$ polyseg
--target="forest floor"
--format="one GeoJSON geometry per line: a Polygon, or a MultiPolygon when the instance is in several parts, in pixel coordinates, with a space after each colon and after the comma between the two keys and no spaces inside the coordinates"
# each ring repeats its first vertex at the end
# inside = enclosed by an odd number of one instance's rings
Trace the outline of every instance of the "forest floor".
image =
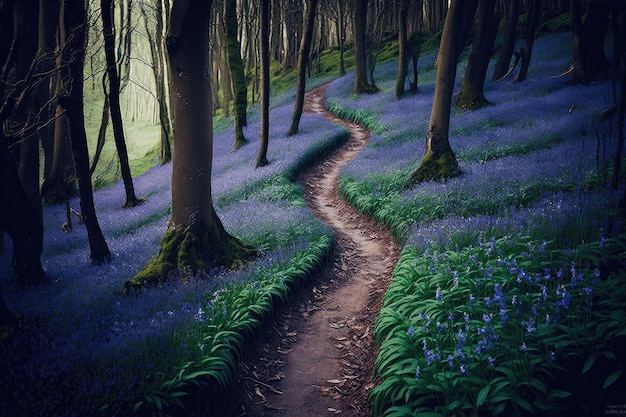
{"type": "Polygon", "coordinates": [[[353,158],[368,141],[369,132],[360,126],[337,118],[325,110],[324,99],[326,84],[306,93],[304,112],[320,113],[328,119],[342,124],[350,131],[350,139],[346,144],[300,178],[308,205],[316,215],[333,229],[336,241],[333,261],[299,291],[294,300],[280,312],[261,337],[249,348],[242,366],[240,390],[232,416],[294,416],[305,417],[338,415],[354,417],[369,417],[368,395],[373,386],[373,364],[376,349],[373,337],[373,325],[400,253],[400,247],[387,230],[346,203],[338,194],[338,178],[340,169],[353,158]]]}

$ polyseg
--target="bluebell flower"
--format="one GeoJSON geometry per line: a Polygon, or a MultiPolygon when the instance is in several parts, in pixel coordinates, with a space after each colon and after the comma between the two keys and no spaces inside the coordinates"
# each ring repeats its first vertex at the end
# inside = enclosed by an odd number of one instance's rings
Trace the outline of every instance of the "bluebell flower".
{"type": "Polygon", "coordinates": [[[413,336],[415,332],[415,328],[412,326],[410,326],[407,332],[407,334],[411,337],[413,336]]]}
{"type": "Polygon", "coordinates": [[[536,331],[536,322],[534,318],[530,318],[529,322],[526,329],[528,333],[532,333],[536,331]]]}
{"type": "Polygon", "coordinates": [[[527,351],[527,346],[525,342],[523,342],[521,346],[519,348],[520,351],[525,352],[527,351]]]}
{"type": "Polygon", "coordinates": [[[451,354],[450,353],[447,357],[447,359],[449,366],[452,371],[453,368],[453,364],[454,356],[451,354]]]}
{"type": "Polygon", "coordinates": [[[436,293],[436,300],[440,302],[443,302],[442,292],[441,288],[439,284],[437,284],[436,293]]]}
{"type": "Polygon", "coordinates": [[[493,357],[489,356],[488,359],[489,364],[492,368],[495,367],[494,362],[495,364],[495,359],[493,357]]]}
{"type": "Polygon", "coordinates": [[[415,378],[416,380],[419,379],[420,375],[420,368],[418,365],[416,368],[415,374],[415,378]]]}
{"type": "Polygon", "coordinates": [[[461,374],[466,375],[468,374],[468,371],[464,364],[461,364],[459,368],[461,374]]]}

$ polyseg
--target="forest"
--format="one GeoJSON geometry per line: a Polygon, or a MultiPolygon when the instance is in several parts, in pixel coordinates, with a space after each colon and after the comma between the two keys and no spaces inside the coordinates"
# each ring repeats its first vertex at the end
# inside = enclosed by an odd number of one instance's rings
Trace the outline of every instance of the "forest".
{"type": "Polygon", "coordinates": [[[615,0],[0,0],[0,416],[306,416],[339,415],[358,417],[446,416],[592,416],[623,413],[626,406],[626,263],[624,137],[626,102],[626,2],[615,0]]]}

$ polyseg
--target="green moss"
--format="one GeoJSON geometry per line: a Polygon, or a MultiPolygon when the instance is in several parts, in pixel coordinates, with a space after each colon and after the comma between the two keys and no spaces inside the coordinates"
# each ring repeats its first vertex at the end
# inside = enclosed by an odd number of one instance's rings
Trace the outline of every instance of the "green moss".
{"type": "Polygon", "coordinates": [[[455,105],[464,111],[474,111],[491,104],[486,98],[483,94],[475,94],[461,90],[455,97],[455,105]]]}
{"type": "Polygon", "coordinates": [[[461,170],[452,151],[448,152],[444,152],[436,158],[429,150],[424,156],[418,168],[412,173],[410,180],[409,187],[416,184],[433,180],[443,180],[455,177],[461,174],[461,170]]]}
{"type": "Polygon", "coordinates": [[[246,245],[227,233],[215,214],[213,225],[197,225],[186,228],[169,226],[163,238],[158,256],[133,278],[125,283],[124,291],[139,290],[146,286],[164,282],[178,270],[184,270],[193,273],[210,270],[222,266],[231,267],[245,262],[256,254],[256,249],[246,245]]]}

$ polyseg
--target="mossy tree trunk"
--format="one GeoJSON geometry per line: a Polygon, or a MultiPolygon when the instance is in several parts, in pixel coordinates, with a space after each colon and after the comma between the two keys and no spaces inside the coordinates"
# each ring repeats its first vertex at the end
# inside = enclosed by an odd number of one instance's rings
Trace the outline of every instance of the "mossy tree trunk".
{"type": "Polygon", "coordinates": [[[445,21],[438,56],[434,97],[426,142],[426,151],[419,166],[410,177],[410,185],[431,180],[445,179],[459,175],[461,171],[449,143],[449,126],[453,91],[456,75],[456,69],[459,57],[465,45],[469,28],[473,20],[478,0],[452,0],[445,21]]]}
{"type": "Polygon", "coordinates": [[[115,54],[115,33],[113,23],[112,9],[113,5],[113,0],[101,0],[101,11],[103,27],[104,47],[106,61],[107,73],[109,81],[109,107],[115,142],[120,164],[121,172],[126,194],[126,200],[123,207],[133,207],[141,204],[142,200],[136,197],[130,167],[121,114],[119,93],[120,95],[120,81],[115,54]]]}
{"type": "Polygon", "coordinates": [[[170,82],[172,94],[172,111],[176,126],[175,132],[172,179],[172,213],[162,241],[159,255],[131,280],[126,282],[125,289],[138,289],[145,285],[165,281],[175,270],[189,270],[193,273],[221,266],[230,266],[246,259],[256,253],[254,249],[244,245],[226,232],[213,207],[211,188],[212,147],[213,143],[212,126],[212,108],[210,85],[208,77],[208,28],[212,1],[199,0],[173,1],[167,43],[170,82]]]}
{"type": "Polygon", "coordinates": [[[305,29],[299,50],[297,67],[298,75],[296,82],[296,93],[294,109],[291,125],[289,130],[286,136],[291,136],[297,134],[299,130],[299,124],[303,110],[305,90],[306,86],[306,68],[310,51],[313,35],[314,23],[318,0],[309,0],[305,20],[305,29]]]}
{"type": "Polygon", "coordinates": [[[269,41],[269,6],[270,0],[260,0],[260,87],[261,124],[260,135],[260,145],[255,166],[258,168],[269,164],[267,156],[269,137],[269,101],[270,85],[269,62],[270,58],[269,41]]]}
{"type": "Polygon", "coordinates": [[[236,12],[236,0],[225,0],[225,27],[226,47],[229,68],[230,70],[233,93],[234,121],[235,133],[234,148],[238,149],[247,142],[243,132],[243,128],[247,123],[246,113],[247,109],[247,89],[244,71],[244,66],[240,52],[240,43],[237,37],[238,27],[236,12]]]}
{"type": "Polygon", "coordinates": [[[506,25],[504,31],[504,36],[495,68],[492,77],[492,81],[496,81],[501,79],[507,74],[510,63],[515,47],[516,34],[520,11],[520,6],[521,0],[510,0],[507,4],[508,9],[507,10],[506,25]]]}
{"type": "Polygon", "coordinates": [[[499,19],[495,14],[495,0],[479,0],[478,15],[476,36],[470,52],[466,69],[462,78],[461,90],[456,97],[455,104],[459,107],[465,110],[474,110],[490,104],[484,94],[484,87],[487,71],[499,25],[499,19]]]}

